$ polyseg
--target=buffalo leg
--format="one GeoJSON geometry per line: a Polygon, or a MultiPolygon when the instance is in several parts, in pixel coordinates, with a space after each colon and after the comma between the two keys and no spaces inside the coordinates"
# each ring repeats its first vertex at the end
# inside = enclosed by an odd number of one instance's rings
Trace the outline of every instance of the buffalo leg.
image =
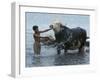
{"type": "Polygon", "coordinates": [[[64,53],[66,56],[67,50],[67,49],[64,49],[64,53]]]}
{"type": "Polygon", "coordinates": [[[60,54],[62,52],[59,50],[57,50],[57,54],[60,54]]]}
{"type": "Polygon", "coordinates": [[[64,53],[67,53],[67,49],[64,49],[64,53]]]}
{"type": "Polygon", "coordinates": [[[80,49],[79,47],[79,53],[83,53],[84,51],[84,47],[83,45],[80,49]]]}
{"type": "Polygon", "coordinates": [[[57,54],[60,54],[61,52],[60,46],[58,46],[57,49],[57,54]]]}
{"type": "Polygon", "coordinates": [[[67,52],[67,47],[65,43],[64,45],[64,54],[68,53],[67,52]]]}
{"type": "Polygon", "coordinates": [[[83,53],[84,52],[84,48],[85,40],[81,45],[79,49],[79,53],[83,53]]]}

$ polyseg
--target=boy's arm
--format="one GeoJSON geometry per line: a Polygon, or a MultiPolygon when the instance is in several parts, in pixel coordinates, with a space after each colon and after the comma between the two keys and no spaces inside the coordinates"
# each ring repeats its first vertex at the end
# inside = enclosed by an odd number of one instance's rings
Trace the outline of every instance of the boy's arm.
{"type": "Polygon", "coordinates": [[[40,35],[34,34],[35,37],[42,38],[47,38],[45,37],[41,37],[40,35]]]}
{"type": "Polygon", "coordinates": [[[43,31],[38,31],[41,33],[47,32],[48,31],[52,29],[47,29],[43,31]]]}

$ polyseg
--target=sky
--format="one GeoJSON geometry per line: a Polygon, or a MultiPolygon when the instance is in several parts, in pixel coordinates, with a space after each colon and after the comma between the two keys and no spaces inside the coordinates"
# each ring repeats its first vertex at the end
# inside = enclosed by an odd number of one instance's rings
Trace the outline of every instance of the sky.
{"type": "MultiPolygon", "coordinates": [[[[25,15],[26,23],[25,21],[26,25],[26,32],[32,33],[30,32],[32,32],[32,26],[34,25],[38,25],[40,30],[48,29],[50,24],[51,24],[56,20],[60,21],[60,22],[70,28],[80,27],[85,29],[87,31],[87,35],[90,36],[90,32],[89,34],[90,30],[89,26],[90,28],[90,24],[89,21],[90,23],[89,19],[90,21],[90,16],[89,15],[85,15],[73,14],[62,14],[56,13],[58,14],[52,13],[54,14],[48,13],[41,13],[37,12],[39,13],[35,12],[26,12],[25,15]]],[[[47,32],[50,34],[52,33],[53,34],[52,30],[51,32],[47,32]]]]}

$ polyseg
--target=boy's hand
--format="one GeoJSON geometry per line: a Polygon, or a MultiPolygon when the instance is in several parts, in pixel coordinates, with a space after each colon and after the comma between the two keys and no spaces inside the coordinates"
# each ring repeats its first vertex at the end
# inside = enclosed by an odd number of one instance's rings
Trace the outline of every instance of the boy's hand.
{"type": "Polygon", "coordinates": [[[47,41],[51,39],[49,37],[45,37],[45,41],[47,41]]]}
{"type": "Polygon", "coordinates": [[[49,37],[45,37],[45,39],[49,39],[49,37]]]}

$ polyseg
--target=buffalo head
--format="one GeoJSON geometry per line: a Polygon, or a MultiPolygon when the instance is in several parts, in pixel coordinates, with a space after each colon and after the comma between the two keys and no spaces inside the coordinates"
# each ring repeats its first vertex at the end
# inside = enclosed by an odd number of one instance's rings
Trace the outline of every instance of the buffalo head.
{"type": "Polygon", "coordinates": [[[51,27],[49,28],[54,29],[52,30],[56,33],[61,31],[62,29],[62,23],[60,22],[55,22],[49,26],[51,27]]]}

